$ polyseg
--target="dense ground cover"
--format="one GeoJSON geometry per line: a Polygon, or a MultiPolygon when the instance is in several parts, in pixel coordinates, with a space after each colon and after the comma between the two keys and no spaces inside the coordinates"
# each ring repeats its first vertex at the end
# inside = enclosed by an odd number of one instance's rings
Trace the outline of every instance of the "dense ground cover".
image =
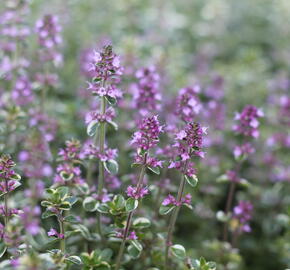
{"type": "Polygon", "coordinates": [[[290,269],[290,198],[289,193],[290,171],[290,106],[289,41],[290,5],[287,0],[271,0],[147,1],[130,0],[108,1],[81,0],[49,1],[5,0],[0,9],[1,50],[0,55],[0,216],[0,269],[117,269],[268,270],[290,269]]]}

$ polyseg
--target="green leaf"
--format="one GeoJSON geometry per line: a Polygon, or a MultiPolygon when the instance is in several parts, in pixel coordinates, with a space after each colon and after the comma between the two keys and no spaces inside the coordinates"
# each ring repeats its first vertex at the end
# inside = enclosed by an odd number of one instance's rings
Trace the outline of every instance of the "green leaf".
{"type": "Polygon", "coordinates": [[[143,248],[141,244],[138,240],[133,240],[131,241],[130,241],[133,246],[141,252],[143,248]]]}
{"type": "Polygon", "coordinates": [[[60,198],[64,198],[69,192],[69,191],[68,187],[66,187],[62,186],[62,187],[57,188],[56,192],[60,195],[60,198]]]}
{"type": "Polygon", "coordinates": [[[41,201],[41,206],[46,207],[48,207],[52,205],[53,204],[49,201],[41,201]]]}
{"type": "Polygon", "coordinates": [[[11,176],[9,177],[13,180],[19,181],[20,179],[21,181],[21,176],[19,174],[15,173],[11,176]]]}
{"type": "Polygon", "coordinates": [[[109,261],[111,258],[113,254],[113,251],[111,249],[107,248],[105,248],[105,249],[101,251],[100,256],[102,259],[102,260],[109,261]]]}
{"type": "Polygon", "coordinates": [[[218,220],[222,222],[226,222],[229,221],[229,220],[231,216],[231,215],[230,213],[226,214],[224,214],[226,213],[222,211],[218,211],[216,214],[217,221],[218,220]]]}
{"type": "Polygon", "coordinates": [[[71,208],[71,206],[69,202],[64,202],[66,201],[62,202],[59,206],[59,209],[64,210],[70,210],[71,208]]]}
{"type": "Polygon", "coordinates": [[[64,219],[65,222],[76,224],[80,223],[78,218],[72,215],[68,215],[70,216],[66,216],[64,219]]]}
{"type": "Polygon", "coordinates": [[[141,251],[137,249],[134,245],[129,245],[127,249],[129,254],[132,258],[136,259],[140,256],[141,252],[141,251]]]}
{"type": "Polygon", "coordinates": [[[4,242],[1,242],[0,245],[0,258],[4,255],[7,249],[7,248],[4,242]]]}
{"type": "Polygon", "coordinates": [[[64,199],[66,200],[63,201],[68,202],[69,202],[71,206],[75,204],[78,200],[78,198],[76,197],[70,196],[64,199]]]}
{"type": "Polygon", "coordinates": [[[48,209],[42,213],[42,219],[45,219],[52,216],[56,216],[56,213],[51,211],[48,209]]]}
{"type": "Polygon", "coordinates": [[[84,184],[76,185],[76,186],[79,191],[84,194],[89,194],[89,187],[87,183],[82,183],[84,184]]]}
{"type": "Polygon", "coordinates": [[[133,226],[136,228],[146,228],[150,227],[151,223],[149,219],[142,217],[138,218],[136,218],[133,222],[133,226]]]}
{"type": "Polygon", "coordinates": [[[71,180],[74,176],[74,174],[72,173],[69,174],[64,171],[63,170],[60,174],[61,178],[65,181],[67,181],[71,180]]]}
{"type": "Polygon", "coordinates": [[[125,205],[125,200],[123,196],[119,194],[117,195],[115,195],[113,199],[113,203],[115,208],[118,209],[122,209],[125,205]]]}
{"type": "Polygon", "coordinates": [[[219,183],[222,183],[230,181],[229,180],[228,176],[225,174],[220,176],[219,176],[216,181],[219,183]]]}
{"type": "Polygon", "coordinates": [[[164,206],[166,205],[161,205],[159,210],[159,214],[162,215],[166,215],[172,211],[175,207],[174,205],[168,205],[164,206]]]}
{"type": "Polygon", "coordinates": [[[87,240],[90,240],[91,242],[92,238],[92,237],[87,227],[81,224],[78,224],[73,226],[76,230],[80,232],[83,237],[87,240]]]}
{"type": "Polygon", "coordinates": [[[134,210],[138,207],[138,200],[136,200],[133,198],[128,198],[126,201],[126,205],[125,207],[127,212],[130,212],[134,210]]]}
{"type": "Polygon", "coordinates": [[[160,168],[158,167],[149,167],[151,166],[147,167],[149,170],[158,175],[160,174],[160,168]]]}
{"type": "Polygon", "coordinates": [[[103,203],[101,204],[99,204],[97,208],[97,211],[101,213],[105,214],[109,213],[109,208],[107,204],[103,203]]]}
{"type": "Polygon", "coordinates": [[[118,169],[119,169],[118,163],[114,160],[109,160],[104,162],[104,166],[107,172],[114,175],[118,173],[118,169]]]}
{"type": "Polygon", "coordinates": [[[118,130],[118,126],[117,123],[116,123],[113,121],[108,121],[109,124],[116,130],[118,130]]]}
{"type": "Polygon", "coordinates": [[[65,260],[77,265],[81,265],[82,263],[82,261],[80,257],[76,256],[70,256],[65,259],[65,260]]]}
{"type": "Polygon", "coordinates": [[[173,255],[179,259],[182,260],[186,258],[186,252],[185,248],[181,245],[177,244],[178,245],[174,245],[170,247],[170,249],[173,255]]]}
{"type": "Polygon", "coordinates": [[[87,132],[88,136],[92,136],[91,137],[95,135],[97,131],[98,125],[99,127],[99,122],[96,120],[94,120],[90,122],[87,127],[87,132]]]}
{"type": "Polygon", "coordinates": [[[83,207],[86,211],[91,212],[93,212],[97,210],[99,203],[97,200],[92,197],[86,197],[83,202],[83,207]]]}
{"type": "Polygon", "coordinates": [[[105,97],[109,104],[113,106],[114,105],[115,105],[117,101],[116,98],[114,98],[110,96],[106,95],[105,97]]]}
{"type": "Polygon", "coordinates": [[[251,183],[250,185],[249,181],[243,178],[241,180],[240,178],[239,185],[240,185],[247,188],[250,187],[251,183]]]}
{"type": "Polygon", "coordinates": [[[198,179],[196,175],[194,175],[191,177],[190,177],[186,175],[185,174],[185,178],[187,182],[187,183],[193,187],[197,187],[196,186],[198,182],[198,179]]]}

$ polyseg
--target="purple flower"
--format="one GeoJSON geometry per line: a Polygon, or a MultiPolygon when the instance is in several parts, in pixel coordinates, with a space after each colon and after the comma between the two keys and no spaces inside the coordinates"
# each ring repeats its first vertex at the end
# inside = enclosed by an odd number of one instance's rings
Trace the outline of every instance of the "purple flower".
{"type": "Polygon", "coordinates": [[[38,34],[38,40],[40,45],[46,48],[50,49],[58,45],[62,42],[61,36],[59,34],[61,30],[61,28],[59,24],[58,23],[58,19],[56,16],[52,15],[45,15],[42,19],[37,21],[36,24],[36,31],[38,34]]]}
{"type": "Polygon", "coordinates": [[[81,146],[79,141],[74,139],[70,139],[72,140],[67,140],[65,144],[67,144],[66,145],[65,149],[60,149],[58,153],[58,154],[62,160],[66,161],[70,161],[77,160],[80,158],[80,154],[81,146]]]}
{"type": "Polygon", "coordinates": [[[15,208],[9,208],[7,213],[6,210],[4,206],[5,205],[0,205],[0,215],[5,216],[9,216],[9,217],[13,215],[17,215],[19,214],[19,210],[15,208]]]}
{"type": "Polygon", "coordinates": [[[254,153],[255,151],[254,147],[251,144],[247,142],[248,143],[243,143],[245,144],[235,146],[233,153],[234,153],[235,158],[246,157],[250,154],[254,153]]]}
{"type": "Polygon", "coordinates": [[[186,194],[183,198],[182,197],[180,201],[177,201],[175,197],[170,194],[163,200],[162,205],[166,206],[168,205],[177,206],[181,206],[182,204],[186,204],[190,205],[191,204],[191,200],[192,198],[191,194],[186,194]]]}
{"type": "Polygon", "coordinates": [[[237,183],[239,183],[241,180],[238,175],[236,171],[232,170],[228,170],[226,173],[227,177],[228,177],[229,181],[237,183]]]}
{"type": "Polygon", "coordinates": [[[12,168],[16,165],[9,155],[2,154],[0,158],[0,180],[10,180],[15,174],[14,170],[12,168]]]}
{"type": "Polygon", "coordinates": [[[253,206],[249,201],[241,201],[234,207],[233,212],[233,218],[237,219],[239,222],[240,231],[243,232],[249,232],[251,231],[250,227],[248,223],[251,219],[252,218],[253,206]]]}
{"type": "Polygon", "coordinates": [[[109,148],[106,146],[105,145],[104,153],[101,153],[99,147],[89,142],[85,144],[83,150],[82,149],[82,154],[85,158],[92,159],[99,159],[104,162],[110,160],[114,160],[117,158],[118,154],[118,150],[116,149],[109,148]]]}
{"type": "Polygon", "coordinates": [[[95,51],[92,61],[88,70],[89,74],[92,75],[92,81],[89,85],[88,90],[92,91],[92,94],[102,96],[107,96],[117,98],[122,96],[121,91],[114,85],[119,82],[120,78],[123,69],[120,65],[120,61],[118,56],[113,52],[111,45],[107,45],[103,47],[102,51],[99,52],[95,51]],[[110,82],[106,84],[102,82],[110,82]]]}
{"type": "Polygon", "coordinates": [[[20,76],[16,81],[11,96],[13,97],[12,98],[17,105],[23,106],[27,105],[33,101],[34,97],[33,93],[32,92],[32,87],[30,82],[27,76],[20,76]]]}
{"type": "Polygon", "coordinates": [[[40,230],[39,221],[39,216],[41,212],[40,208],[37,206],[36,206],[33,208],[29,207],[31,206],[27,206],[23,208],[21,213],[20,214],[20,218],[25,229],[27,231],[32,235],[34,235],[38,234],[40,230]]]}
{"type": "Polygon", "coordinates": [[[106,185],[109,189],[113,190],[117,189],[121,187],[121,183],[120,179],[116,176],[108,173],[109,172],[105,172],[105,179],[106,185]]]}
{"type": "Polygon", "coordinates": [[[142,198],[149,193],[148,187],[147,189],[146,187],[140,188],[138,191],[137,187],[128,186],[126,192],[128,197],[129,197],[133,198],[137,200],[141,198],[142,198]]]}
{"type": "Polygon", "coordinates": [[[61,239],[64,239],[64,235],[60,233],[56,232],[58,231],[53,228],[51,228],[47,233],[48,236],[54,236],[61,239]]]}
{"type": "Polygon", "coordinates": [[[285,95],[280,98],[280,115],[282,119],[282,121],[286,123],[289,127],[290,125],[290,96],[287,96],[285,95]]]}
{"type": "Polygon", "coordinates": [[[175,197],[170,194],[163,200],[162,205],[166,206],[169,205],[176,205],[176,201],[175,197]]]}
{"type": "Polygon", "coordinates": [[[98,111],[94,111],[90,112],[86,115],[86,123],[89,123],[93,121],[100,122],[111,122],[115,116],[115,110],[111,107],[109,107],[105,112],[104,114],[99,113],[98,111]]]}
{"type": "Polygon", "coordinates": [[[193,121],[195,118],[200,112],[202,108],[202,106],[199,99],[197,94],[200,92],[200,86],[198,85],[194,85],[196,86],[182,88],[179,92],[177,99],[177,107],[175,112],[177,116],[179,116],[181,120],[182,120],[186,122],[193,121]]]}
{"type": "Polygon", "coordinates": [[[143,117],[153,112],[155,113],[160,110],[160,104],[161,96],[159,90],[159,82],[160,78],[156,71],[155,67],[151,66],[152,67],[143,68],[137,71],[135,75],[138,80],[138,82],[132,85],[131,89],[133,93],[133,108],[138,109],[138,111],[143,117]]]}
{"type": "Polygon", "coordinates": [[[157,116],[151,116],[153,117],[148,117],[143,119],[139,125],[139,131],[136,131],[133,135],[133,137],[131,141],[131,144],[141,149],[146,151],[155,146],[156,146],[159,141],[159,136],[162,131],[163,127],[161,126],[160,125],[157,116]]]}
{"type": "MultiPolygon", "coordinates": [[[[135,231],[130,231],[132,232],[129,232],[127,239],[128,240],[137,240],[138,238],[135,231]]],[[[118,238],[124,238],[124,231],[123,229],[119,229],[116,233],[115,237],[116,236],[118,238]]]]}
{"type": "Polygon", "coordinates": [[[234,125],[233,129],[236,133],[241,134],[245,136],[248,136],[256,138],[259,137],[259,131],[258,129],[259,123],[258,119],[264,116],[264,115],[261,109],[256,108],[256,107],[251,105],[247,105],[243,110],[241,113],[236,113],[235,120],[239,121],[239,123],[234,125]]]}

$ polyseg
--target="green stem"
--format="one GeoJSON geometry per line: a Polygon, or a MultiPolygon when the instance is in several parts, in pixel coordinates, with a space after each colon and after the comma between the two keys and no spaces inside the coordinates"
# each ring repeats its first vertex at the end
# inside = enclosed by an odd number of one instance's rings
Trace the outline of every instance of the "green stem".
{"type": "Polygon", "coordinates": [[[5,211],[4,222],[6,228],[7,225],[9,220],[8,211],[9,211],[8,204],[9,195],[8,190],[8,180],[5,180],[5,185],[6,193],[4,195],[4,205],[5,211]]]}
{"type": "MultiPolygon", "coordinates": [[[[121,265],[121,263],[123,256],[124,251],[126,242],[129,232],[133,216],[135,211],[134,210],[130,212],[127,218],[126,225],[123,236],[121,244],[119,250],[118,257],[117,255],[115,270],[119,270],[121,265]]],[[[143,180],[145,175],[146,167],[146,162],[147,156],[145,153],[145,161],[142,167],[139,177],[137,185],[137,189],[136,193],[138,193],[142,187],[143,185],[143,180]]]]}
{"type": "MultiPolygon", "coordinates": [[[[87,182],[89,185],[93,185],[93,176],[94,162],[93,160],[89,160],[88,168],[86,177],[87,181],[87,182]]],[[[97,141],[98,137],[96,133],[93,139],[93,144],[96,145],[97,143],[97,141]]]]}
{"type": "MultiPolygon", "coordinates": [[[[229,191],[226,204],[225,214],[228,214],[231,209],[233,199],[234,195],[235,187],[235,182],[231,182],[230,185],[229,191]]],[[[223,234],[223,241],[228,241],[228,222],[226,222],[224,223],[223,234]]]]}
{"type": "MultiPolygon", "coordinates": [[[[105,145],[106,127],[106,123],[101,121],[100,126],[99,145],[100,155],[104,154],[105,145]]],[[[104,184],[104,176],[105,170],[103,162],[99,161],[99,169],[98,188],[98,195],[101,195],[103,190],[104,184]]],[[[101,99],[101,114],[105,114],[106,108],[106,100],[104,96],[102,96],[101,99]]]]}
{"type": "Polygon", "coordinates": [[[62,240],[61,238],[60,241],[60,248],[63,253],[65,253],[65,230],[64,226],[63,217],[61,214],[58,218],[59,225],[60,229],[60,234],[64,235],[63,236],[62,240]]]}
{"type": "Polygon", "coordinates": [[[181,179],[181,181],[179,186],[177,198],[178,206],[176,206],[170,218],[168,229],[166,242],[165,257],[165,268],[163,269],[168,269],[169,257],[169,247],[171,246],[172,242],[172,238],[174,229],[178,215],[179,211],[181,207],[181,201],[183,193],[185,186],[185,178],[184,174],[182,174],[181,179]]]}
{"type": "MultiPolygon", "coordinates": [[[[99,131],[99,148],[101,156],[103,153],[104,155],[105,145],[106,128],[106,124],[105,122],[101,122],[100,124],[99,131]]],[[[98,187],[97,191],[98,195],[102,195],[103,190],[104,186],[105,171],[104,164],[102,161],[99,161],[99,170],[98,183],[98,187]]],[[[104,96],[102,96],[101,99],[101,114],[105,114],[106,108],[106,100],[104,96]]],[[[97,217],[98,231],[102,238],[102,233],[101,218],[101,214],[98,214],[97,217]]]]}

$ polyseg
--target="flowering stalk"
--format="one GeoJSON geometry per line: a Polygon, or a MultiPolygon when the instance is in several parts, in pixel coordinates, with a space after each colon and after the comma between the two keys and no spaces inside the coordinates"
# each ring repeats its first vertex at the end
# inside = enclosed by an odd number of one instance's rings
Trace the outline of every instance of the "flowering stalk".
{"type": "Polygon", "coordinates": [[[65,252],[65,233],[64,218],[62,214],[63,214],[62,211],[61,211],[58,216],[57,218],[58,218],[60,232],[60,236],[61,234],[62,236],[60,239],[60,249],[64,254],[65,252]]]}
{"type": "MultiPolygon", "coordinates": [[[[105,142],[106,130],[106,124],[105,122],[101,122],[100,124],[99,131],[100,132],[99,139],[99,144],[100,154],[103,155],[104,155],[105,142]]],[[[104,180],[105,170],[104,163],[100,161],[99,164],[99,169],[98,188],[98,195],[101,195],[104,187],[104,180]]],[[[104,96],[102,96],[101,99],[101,114],[104,115],[106,110],[106,100],[104,96]]]]}
{"type": "Polygon", "coordinates": [[[9,197],[9,193],[18,187],[20,184],[19,180],[21,179],[20,175],[19,175],[12,169],[16,165],[9,155],[5,155],[3,154],[0,159],[0,184],[1,190],[4,194],[4,209],[3,213],[5,226],[6,227],[9,221],[9,216],[13,214],[15,212],[17,212],[17,210],[13,209],[10,210],[8,204],[9,197]]]}
{"type": "MultiPolygon", "coordinates": [[[[259,138],[259,132],[258,128],[259,124],[258,118],[263,117],[263,113],[261,109],[259,109],[252,105],[247,105],[240,114],[236,112],[235,119],[239,122],[233,126],[233,130],[238,134],[242,135],[244,139],[255,138],[259,138]]],[[[243,161],[247,158],[249,154],[253,153],[255,150],[249,142],[246,142],[241,145],[237,145],[234,150],[233,154],[237,160],[237,164],[235,170],[227,172],[227,178],[230,182],[229,193],[228,191],[227,197],[225,211],[226,216],[231,210],[236,186],[241,180],[239,177],[239,172],[243,161]]],[[[224,223],[223,232],[223,241],[228,241],[228,221],[224,223]]],[[[237,238],[236,233],[234,233],[234,238],[237,238]]]]}
{"type": "Polygon", "coordinates": [[[201,151],[203,139],[203,133],[206,133],[206,128],[201,127],[200,123],[192,122],[185,126],[184,130],[182,130],[176,134],[176,142],[174,145],[173,151],[175,154],[175,160],[170,162],[169,168],[175,168],[181,172],[181,179],[176,200],[172,195],[168,195],[164,200],[160,209],[160,214],[166,214],[173,210],[170,219],[167,233],[165,253],[164,269],[168,269],[169,259],[169,249],[172,244],[173,231],[175,226],[179,211],[182,205],[186,205],[190,207],[191,199],[191,195],[187,194],[184,198],[183,195],[184,191],[186,182],[193,187],[197,185],[196,170],[192,161],[191,163],[191,159],[195,156],[203,157],[205,153],[201,151]]]}
{"type": "MultiPolygon", "coordinates": [[[[88,90],[92,91],[92,95],[99,96],[100,98],[100,108],[99,112],[93,111],[88,114],[86,120],[88,124],[87,131],[88,135],[94,137],[92,147],[90,148],[96,148],[97,144],[97,128],[99,133],[99,138],[97,156],[92,158],[98,157],[99,161],[99,168],[97,192],[99,197],[101,197],[104,189],[105,175],[105,168],[108,168],[107,163],[114,167],[113,171],[109,169],[109,173],[117,173],[118,166],[115,160],[108,159],[106,151],[110,150],[105,149],[106,133],[106,124],[107,122],[116,128],[116,124],[112,120],[115,115],[114,109],[111,107],[107,109],[107,99],[112,106],[116,103],[116,99],[122,95],[119,89],[117,89],[115,84],[119,81],[119,77],[122,73],[118,56],[113,53],[112,46],[106,45],[101,52],[95,52],[93,62],[89,71],[93,77],[91,82],[89,84],[88,90]]],[[[92,183],[92,175],[93,165],[90,160],[87,174],[88,182],[92,183]]],[[[98,231],[102,237],[101,221],[101,217],[99,213],[97,216],[98,222],[98,231]]]]}
{"type": "MultiPolygon", "coordinates": [[[[127,238],[128,239],[130,227],[131,227],[132,220],[135,210],[134,210],[129,213],[129,214],[126,221],[126,225],[123,236],[120,248],[119,247],[118,257],[117,255],[115,270],[119,270],[119,269],[121,265],[121,260],[122,260],[126,242],[127,238]]],[[[141,190],[143,184],[143,180],[145,175],[146,168],[146,164],[145,163],[142,167],[139,177],[138,181],[136,194],[139,194],[141,190]]]]}
{"type": "Polygon", "coordinates": [[[135,211],[138,206],[138,200],[143,198],[144,196],[148,194],[148,189],[143,187],[143,182],[145,174],[147,168],[154,171],[154,168],[160,167],[162,163],[156,159],[149,156],[149,150],[157,145],[159,139],[159,135],[162,131],[162,126],[160,126],[156,115],[152,117],[148,117],[143,119],[139,125],[139,131],[135,132],[132,139],[131,144],[137,147],[137,154],[135,158],[135,165],[140,165],[142,166],[136,187],[128,186],[127,190],[127,194],[133,202],[134,206],[130,211],[127,218],[125,227],[121,243],[116,261],[115,270],[119,270],[123,256],[124,251],[126,242],[128,238],[132,220],[135,211]]]}

